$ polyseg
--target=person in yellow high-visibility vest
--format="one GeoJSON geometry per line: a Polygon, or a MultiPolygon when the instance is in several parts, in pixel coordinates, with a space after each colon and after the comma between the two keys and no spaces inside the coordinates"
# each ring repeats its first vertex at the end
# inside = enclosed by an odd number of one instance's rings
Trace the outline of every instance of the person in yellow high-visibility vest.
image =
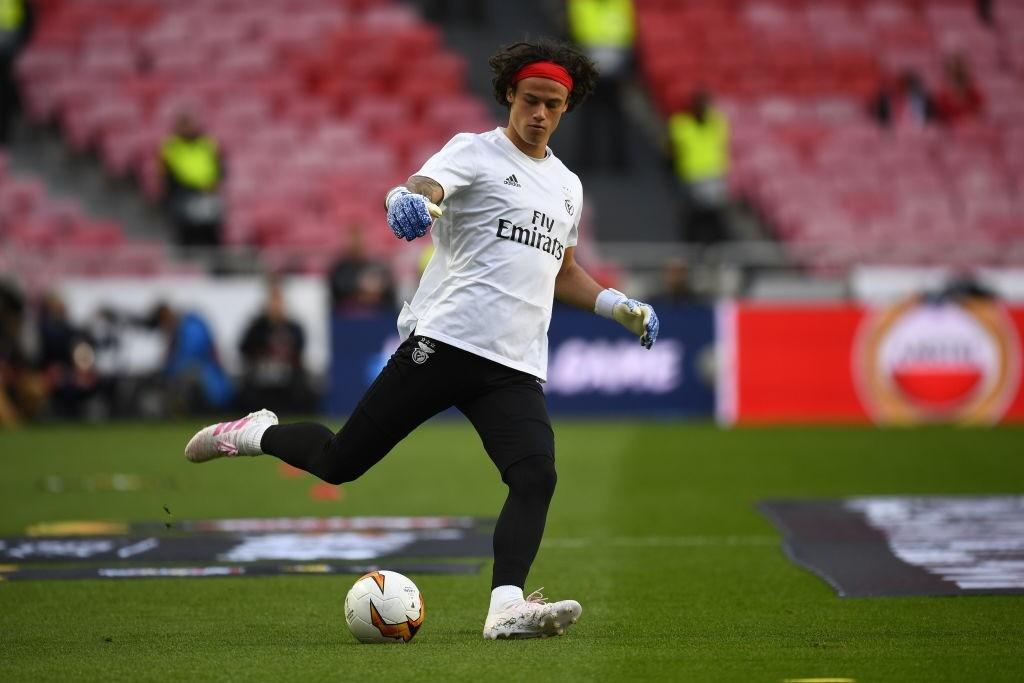
{"type": "Polygon", "coordinates": [[[27,45],[34,27],[34,14],[32,6],[27,0],[0,0],[0,145],[6,145],[9,141],[14,114],[18,111],[20,100],[14,76],[14,65],[17,57],[27,45]]]}
{"type": "Polygon", "coordinates": [[[570,37],[597,66],[599,73],[597,86],[580,118],[579,160],[581,168],[598,165],[602,146],[607,143],[611,166],[619,170],[624,169],[628,163],[626,140],[624,133],[626,121],[622,103],[624,91],[632,74],[635,33],[635,18],[632,0],[567,0],[567,21],[570,37]]]}
{"type": "Polygon", "coordinates": [[[488,23],[488,3],[482,0],[420,0],[418,4],[427,19],[433,23],[448,26],[462,24],[482,28],[488,23]]]}
{"type": "Polygon", "coordinates": [[[727,180],[729,161],[729,123],[725,116],[712,106],[710,93],[699,91],[693,95],[691,109],[671,115],[668,125],[675,173],[680,185],[683,207],[683,232],[685,241],[707,243],[721,241],[727,237],[726,213],[729,203],[727,180]]]}
{"type": "Polygon", "coordinates": [[[215,245],[219,243],[219,234],[224,211],[220,188],[224,173],[220,150],[216,141],[203,133],[201,126],[191,113],[183,113],[179,117],[174,130],[163,142],[160,153],[164,173],[165,197],[169,210],[178,227],[180,243],[188,246],[215,245]]]}

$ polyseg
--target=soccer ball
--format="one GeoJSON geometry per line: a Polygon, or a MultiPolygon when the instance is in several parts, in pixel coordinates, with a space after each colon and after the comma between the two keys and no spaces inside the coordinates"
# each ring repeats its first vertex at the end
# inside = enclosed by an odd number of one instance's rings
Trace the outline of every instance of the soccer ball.
{"type": "Polygon", "coordinates": [[[408,642],[413,638],[423,623],[425,612],[422,596],[416,585],[404,575],[392,571],[380,570],[365,574],[357,580],[348,593],[345,602],[345,617],[352,634],[362,643],[408,642]]]}

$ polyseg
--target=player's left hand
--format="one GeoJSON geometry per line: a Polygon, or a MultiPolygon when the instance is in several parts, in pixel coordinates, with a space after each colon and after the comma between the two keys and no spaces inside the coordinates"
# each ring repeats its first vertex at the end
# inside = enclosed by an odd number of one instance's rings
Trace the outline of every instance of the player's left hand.
{"type": "Polygon", "coordinates": [[[612,313],[614,319],[640,338],[640,344],[647,349],[651,348],[657,339],[660,323],[657,315],[652,306],[640,301],[623,297],[623,299],[615,304],[612,313]]]}
{"type": "Polygon", "coordinates": [[[423,196],[409,191],[405,188],[399,187],[389,193],[386,200],[387,216],[388,223],[397,238],[403,238],[410,241],[424,235],[432,223],[434,219],[442,215],[442,210],[423,196]]]}

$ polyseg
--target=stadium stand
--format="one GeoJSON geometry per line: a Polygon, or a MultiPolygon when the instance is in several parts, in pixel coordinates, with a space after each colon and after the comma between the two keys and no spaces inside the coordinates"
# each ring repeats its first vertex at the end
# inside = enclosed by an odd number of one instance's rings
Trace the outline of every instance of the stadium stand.
{"type": "Polygon", "coordinates": [[[1024,161],[1024,5],[1004,0],[996,2],[992,26],[981,21],[973,0],[638,0],[639,54],[645,78],[664,117],[683,107],[696,87],[709,87],[734,128],[732,188],[756,207],[796,261],[816,271],[841,271],[858,262],[896,262],[908,264],[1024,263],[1024,161]],[[881,129],[868,115],[868,102],[883,83],[910,70],[920,74],[933,92],[941,86],[943,60],[954,54],[964,54],[986,103],[982,118],[955,126],[881,129]]]}
{"type": "MultiPolygon", "coordinates": [[[[222,243],[262,247],[267,265],[320,273],[349,239],[348,231],[380,220],[382,195],[457,131],[482,131],[494,126],[482,103],[464,92],[464,60],[442,48],[438,29],[421,21],[410,7],[387,0],[293,0],[260,4],[228,0],[187,0],[171,3],[152,0],[41,0],[38,33],[17,67],[28,116],[35,124],[57,123],[69,147],[96,153],[112,177],[135,177],[146,195],[157,201],[162,191],[157,149],[182,109],[194,111],[225,150],[228,168],[225,192],[229,208],[222,243]]],[[[365,244],[371,254],[385,256],[398,245],[388,230],[367,230],[365,244]]]]}
{"type": "Polygon", "coordinates": [[[50,196],[41,179],[9,173],[6,155],[0,154],[0,273],[14,273],[27,291],[42,291],[59,276],[100,276],[192,274],[198,272],[195,267],[175,262],[168,256],[164,243],[127,238],[118,223],[89,218],[75,202],[50,196]]]}

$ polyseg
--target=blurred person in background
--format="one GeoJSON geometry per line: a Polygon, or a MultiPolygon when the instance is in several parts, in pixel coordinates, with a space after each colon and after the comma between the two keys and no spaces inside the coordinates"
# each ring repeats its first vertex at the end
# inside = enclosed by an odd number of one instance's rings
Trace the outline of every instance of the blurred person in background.
{"type": "Polygon", "coordinates": [[[41,375],[33,368],[23,340],[25,312],[25,301],[20,291],[12,284],[0,280],[0,427],[16,427],[24,420],[32,417],[42,409],[46,399],[46,385],[41,375]]]}
{"type": "Polygon", "coordinates": [[[425,16],[432,22],[443,25],[453,22],[464,22],[477,27],[482,27],[487,23],[486,8],[487,3],[483,0],[418,0],[425,16]]]}
{"type": "Polygon", "coordinates": [[[964,270],[953,274],[947,282],[937,291],[926,295],[926,300],[936,303],[951,301],[980,300],[995,301],[999,299],[998,293],[978,278],[976,274],[968,270],[964,270]]]}
{"type": "MultiPolygon", "coordinates": [[[[133,332],[129,329],[138,323],[135,317],[119,310],[114,303],[99,306],[83,324],[91,340],[95,356],[95,367],[99,380],[97,399],[91,406],[93,412],[90,417],[135,416],[146,415],[159,417],[160,410],[146,413],[153,401],[148,396],[160,396],[159,385],[153,387],[153,378],[144,376],[129,368],[128,348],[132,345],[125,337],[133,332]],[[150,394],[139,390],[143,388],[154,388],[150,394]]],[[[163,401],[156,401],[161,406],[163,401]]]]}
{"type": "Polygon", "coordinates": [[[954,125],[974,120],[982,114],[984,103],[983,95],[974,81],[966,61],[962,54],[954,54],[947,58],[944,64],[945,83],[935,97],[935,106],[938,118],[947,125],[954,125]]]}
{"type": "Polygon", "coordinates": [[[163,333],[167,347],[166,358],[162,372],[163,377],[167,383],[167,396],[173,412],[200,413],[222,410],[229,407],[234,397],[234,390],[219,360],[212,331],[202,317],[193,312],[180,313],[166,303],[159,303],[148,317],[147,324],[163,333]]]}
{"type": "Polygon", "coordinates": [[[303,364],[305,337],[302,327],[287,315],[281,284],[276,278],[268,283],[267,298],[264,309],[250,322],[238,347],[243,359],[243,378],[239,393],[239,409],[248,412],[266,407],[272,410],[287,410],[300,413],[312,412],[315,407],[315,397],[303,364]]]}
{"type": "Polygon", "coordinates": [[[937,117],[935,101],[919,74],[912,71],[905,71],[895,83],[883,84],[870,106],[874,117],[882,127],[921,127],[935,121],[937,117]]]}
{"type": "Polygon", "coordinates": [[[729,164],[730,127],[727,118],[713,106],[710,92],[698,89],[692,96],[689,109],[673,114],[668,121],[668,130],[674,169],[680,196],[683,238],[685,242],[707,244],[721,241],[727,238],[727,213],[729,202],[727,179],[729,164]]]}
{"type": "Polygon", "coordinates": [[[218,143],[204,132],[195,114],[186,110],[178,116],[174,130],[163,143],[160,151],[163,170],[166,206],[177,227],[179,243],[186,246],[210,246],[219,244],[225,204],[219,191],[226,171],[218,143]]]}
{"type": "Polygon", "coordinates": [[[572,39],[596,65],[599,71],[598,83],[588,102],[588,107],[580,112],[579,164],[583,169],[601,166],[599,156],[603,144],[609,145],[610,166],[616,170],[624,170],[629,162],[625,132],[627,125],[623,104],[625,91],[633,72],[635,32],[635,18],[632,0],[568,0],[566,7],[568,33],[572,39]]]}
{"type": "Polygon", "coordinates": [[[37,364],[49,387],[50,406],[55,416],[63,418],[79,418],[83,416],[86,402],[98,392],[99,378],[96,371],[94,346],[90,337],[86,331],[71,323],[68,317],[65,302],[57,295],[52,293],[46,296],[39,314],[38,330],[39,355],[37,364]]]}
{"type": "Polygon", "coordinates": [[[395,308],[395,288],[391,272],[387,265],[368,258],[365,253],[361,229],[350,230],[350,241],[346,249],[332,265],[328,275],[328,282],[333,310],[349,312],[373,312],[385,309],[389,310],[395,308]]]}
{"type": "Polygon", "coordinates": [[[660,289],[651,299],[651,304],[657,307],[667,306],[668,307],[692,304],[701,302],[702,298],[695,292],[691,285],[689,265],[683,259],[671,259],[664,266],[661,273],[660,289]]]}
{"type": "Polygon", "coordinates": [[[979,18],[985,25],[992,26],[994,22],[993,9],[993,0],[976,0],[976,10],[979,18]]]}
{"type": "Polygon", "coordinates": [[[32,3],[27,0],[0,0],[0,145],[9,144],[14,115],[18,112],[20,101],[14,71],[15,61],[30,40],[34,26],[34,14],[32,3]]]}

